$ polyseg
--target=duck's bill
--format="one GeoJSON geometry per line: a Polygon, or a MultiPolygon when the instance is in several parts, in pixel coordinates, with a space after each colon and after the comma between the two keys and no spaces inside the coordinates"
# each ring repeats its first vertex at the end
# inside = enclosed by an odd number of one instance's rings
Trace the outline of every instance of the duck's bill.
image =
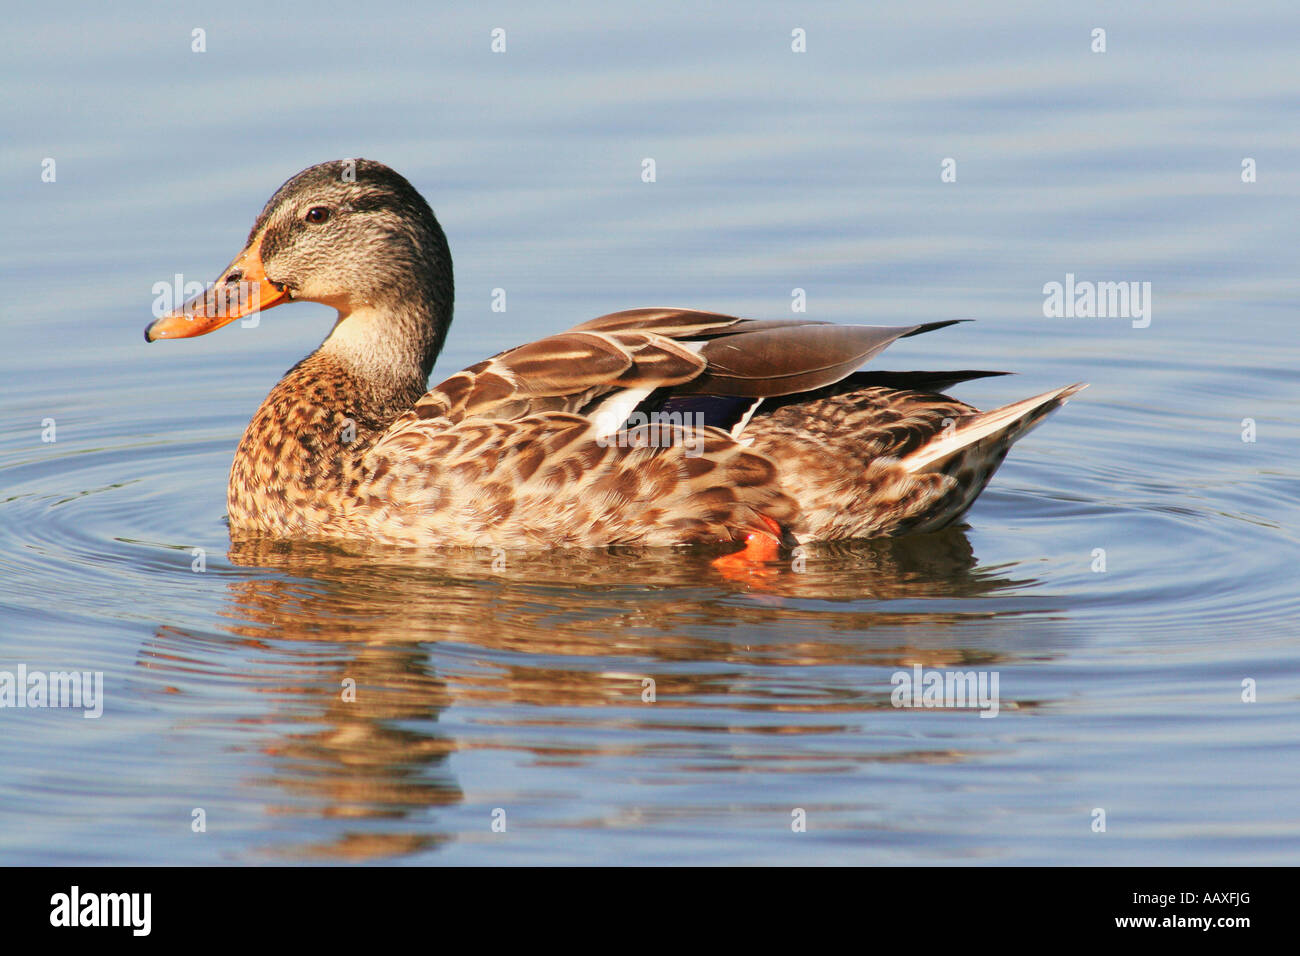
{"type": "Polygon", "coordinates": [[[212,286],[176,309],[152,322],[145,330],[145,340],[151,342],[163,338],[183,338],[204,335],[251,314],[271,308],[290,298],[288,290],[269,281],[265,275],[258,248],[248,248],[234,260],[212,286]]]}

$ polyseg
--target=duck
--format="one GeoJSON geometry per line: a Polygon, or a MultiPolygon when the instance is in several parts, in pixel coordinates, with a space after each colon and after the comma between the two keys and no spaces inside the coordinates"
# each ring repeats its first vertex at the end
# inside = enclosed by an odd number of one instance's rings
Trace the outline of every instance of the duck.
{"type": "Polygon", "coordinates": [[[206,290],[146,326],[146,341],[201,336],[255,313],[302,299],[331,306],[338,315],[320,346],[286,372],[254,414],[237,447],[229,475],[227,509],[231,539],[356,539],[399,547],[590,548],[713,545],[742,562],[767,562],[805,543],[926,533],[954,524],[967,512],[1015,442],[1087,384],[1079,382],[984,412],[946,394],[958,383],[1008,373],[988,371],[884,371],[863,367],[895,341],[952,326],[958,319],[899,326],[850,325],[795,318],[756,319],[685,308],[639,308],[608,314],[482,360],[429,389],[428,380],[452,322],[455,286],[449,243],[429,203],[404,176],[376,160],[344,159],[313,165],[288,179],[266,202],[238,255],[206,290]]]}

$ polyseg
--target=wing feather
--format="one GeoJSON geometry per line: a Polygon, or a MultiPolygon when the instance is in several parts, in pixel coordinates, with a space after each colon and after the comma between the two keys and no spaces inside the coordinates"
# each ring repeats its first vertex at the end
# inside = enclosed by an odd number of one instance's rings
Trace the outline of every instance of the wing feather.
{"type": "Polygon", "coordinates": [[[629,414],[644,402],[661,405],[671,396],[713,396],[724,399],[759,399],[801,395],[842,381],[897,339],[953,324],[940,322],[898,327],[850,326],[798,319],[755,320],[696,310],[648,308],[612,313],[581,324],[565,332],[511,349],[458,373],[431,390],[394,425],[394,432],[429,419],[473,419],[518,420],[543,413],[590,413],[594,408],[612,414],[626,408],[629,414]]]}

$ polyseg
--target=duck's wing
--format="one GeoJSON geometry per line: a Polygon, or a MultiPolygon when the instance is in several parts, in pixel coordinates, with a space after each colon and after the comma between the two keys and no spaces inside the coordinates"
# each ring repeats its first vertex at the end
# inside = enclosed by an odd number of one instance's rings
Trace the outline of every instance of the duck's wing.
{"type": "MultiPolygon", "coordinates": [[[[566,412],[593,417],[611,429],[620,428],[631,413],[644,404],[659,407],[672,396],[694,396],[757,400],[807,393],[843,380],[897,339],[951,325],[950,321],[899,327],[851,326],[800,320],[754,320],[702,311],[675,309],[635,309],[602,316],[562,333],[500,353],[449,378],[428,392],[410,412],[419,418],[515,420],[543,412],[566,412]]],[[[730,429],[726,421],[708,422],[730,429]]]]}

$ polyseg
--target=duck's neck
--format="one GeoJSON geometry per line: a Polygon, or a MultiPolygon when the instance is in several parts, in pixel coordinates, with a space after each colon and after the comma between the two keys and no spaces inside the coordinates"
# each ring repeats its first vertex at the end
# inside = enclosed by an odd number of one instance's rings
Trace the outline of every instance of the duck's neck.
{"type": "Polygon", "coordinates": [[[268,533],[278,536],[328,536],[332,524],[353,499],[364,474],[363,457],[399,415],[408,410],[427,389],[427,379],[447,326],[445,317],[421,314],[419,305],[408,305],[405,311],[354,310],[340,319],[322,346],[290,370],[265,399],[245,431],[233,462],[228,489],[228,510],[232,532],[268,533]]]}

